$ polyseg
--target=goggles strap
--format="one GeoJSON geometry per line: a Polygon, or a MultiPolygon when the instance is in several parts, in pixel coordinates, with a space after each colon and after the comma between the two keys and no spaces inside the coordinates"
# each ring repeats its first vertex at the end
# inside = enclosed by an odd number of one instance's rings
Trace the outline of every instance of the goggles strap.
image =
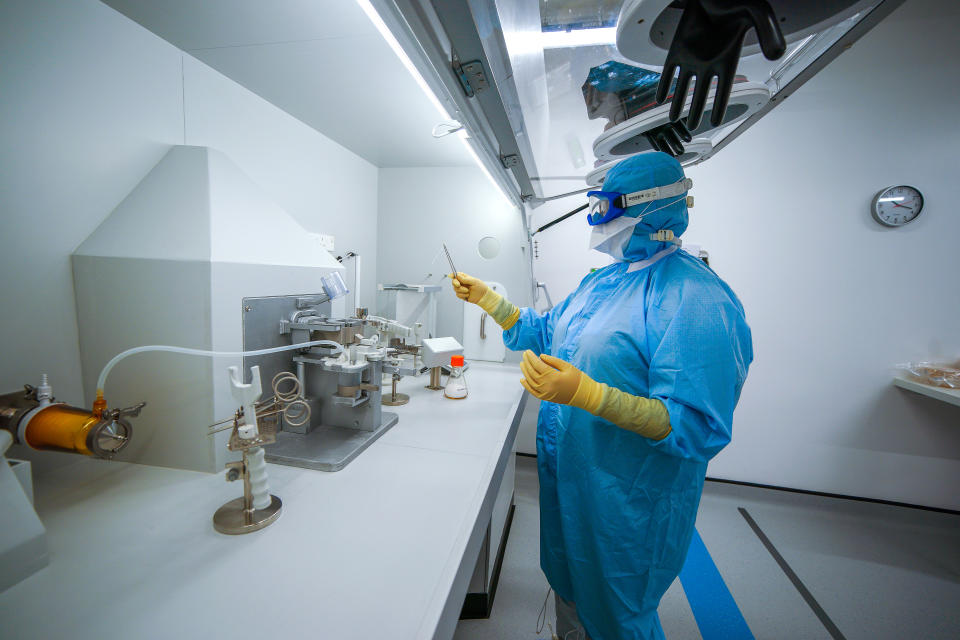
{"type": "Polygon", "coordinates": [[[650,202],[661,199],[680,195],[686,193],[693,185],[692,179],[688,178],[684,179],[669,185],[653,188],[624,195],[618,198],[614,204],[619,207],[624,208],[646,202],[650,202]]]}

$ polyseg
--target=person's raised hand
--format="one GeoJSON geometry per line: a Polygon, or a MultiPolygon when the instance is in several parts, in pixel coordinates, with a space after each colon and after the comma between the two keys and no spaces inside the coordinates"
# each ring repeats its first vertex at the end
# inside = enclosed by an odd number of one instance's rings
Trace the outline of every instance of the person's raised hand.
{"type": "Polygon", "coordinates": [[[481,280],[468,275],[462,272],[458,272],[455,274],[450,274],[453,288],[457,297],[467,302],[478,304],[480,300],[489,289],[489,286],[481,280]]]}

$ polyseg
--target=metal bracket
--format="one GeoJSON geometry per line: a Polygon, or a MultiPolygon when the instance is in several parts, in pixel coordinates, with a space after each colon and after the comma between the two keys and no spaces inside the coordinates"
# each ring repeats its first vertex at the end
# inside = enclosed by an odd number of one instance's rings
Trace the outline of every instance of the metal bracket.
{"type": "Polygon", "coordinates": [[[316,296],[311,296],[297,297],[296,302],[296,308],[299,310],[309,309],[315,307],[324,302],[329,301],[329,297],[325,295],[320,295],[316,296]]]}
{"type": "Polygon", "coordinates": [[[515,154],[509,154],[507,155],[501,155],[500,158],[502,164],[505,169],[510,169],[519,165],[520,163],[520,159],[519,155],[515,154]]]}
{"type": "Polygon", "coordinates": [[[464,93],[468,98],[472,98],[477,93],[481,92],[489,87],[489,84],[481,62],[476,60],[461,64],[455,56],[452,61],[452,67],[464,93]]]}
{"type": "MultiPolygon", "coordinates": [[[[594,189],[594,187],[589,187],[547,197],[536,197],[532,196],[525,201],[532,202],[534,207],[544,203],[572,196],[583,194],[594,189]]],[[[586,204],[584,206],[576,210],[575,213],[586,208],[586,204]]]]}

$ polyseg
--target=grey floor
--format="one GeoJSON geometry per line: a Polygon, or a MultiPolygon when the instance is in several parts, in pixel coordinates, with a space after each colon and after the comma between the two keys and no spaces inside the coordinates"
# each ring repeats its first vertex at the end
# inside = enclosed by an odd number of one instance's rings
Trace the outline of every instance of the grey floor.
{"type": "MultiPolygon", "coordinates": [[[[697,520],[698,531],[756,639],[948,639],[960,638],[960,516],[922,510],[710,482],[706,484],[697,520]],[[747,512],[815,602],[811,607],[739,510],[747,512]]],[[[550,638],[548,627],[536,633],[537,621],[548,587],[539,566],[538,486],[535,459],[517,456],[516,510],[491,618],[459,622],[454,640],[497,640],[550,638]]],[[[702,639],[679,579],[663,598],[659,611],[667,638],[673,640],[702,639]]],[[[548,605],[547,620],[554,621],[552,596],[548,605]]]]}

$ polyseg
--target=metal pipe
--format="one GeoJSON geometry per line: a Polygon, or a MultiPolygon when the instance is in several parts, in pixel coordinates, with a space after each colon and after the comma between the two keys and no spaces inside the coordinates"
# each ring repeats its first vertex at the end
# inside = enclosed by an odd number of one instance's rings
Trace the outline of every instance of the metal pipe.
{"type": "Polygon", "coordinates": [[[318,315],[317,311],[314,309],[303,309],[294,312],[291,317],[291,323],[299,323],[300,318],[309,316],[314,317],[318,315]]]}
{"type": "Polygon", "coordinates": [[[297,362],[296,365],[297,371],[296,375],[300,385],[301,394],[305,396],[306,394],[305,366],[305,362],[297,362]]]}
{"type": "Polygon", "coordinates": [[[253,502],[252,491],[252,485],[250,480],[249,463],[249,458],[248,449],[244,448],[242,452],[243,478],[243,488],[244,486],[243,502],[244,524],[248,525],[252,523],[253,502]]]}
{"type": "Polygon", "coordinates": [[[535,235],[563,221],[585,209],[589,206],[589,202],[577,208],[542,226],[532,233],[531,236],[535,235]]]}
{"type": "Polygon", "coordinates": [[[441,381],[441,367],[437,366],[430,369],[430,376],[429,383],[426,387],[427,389],[436,390],[442,390],[443,388],[441,381]]]}
{"type": "Polygon", "coordinates": [[[533,197],[528,199],[528,202],[532,204],[533,206],[551,201],[560,199],[571,196],[585,193],[593,189],[592,187],[585,188],[552,196],[544,197],[533,197]]]}

